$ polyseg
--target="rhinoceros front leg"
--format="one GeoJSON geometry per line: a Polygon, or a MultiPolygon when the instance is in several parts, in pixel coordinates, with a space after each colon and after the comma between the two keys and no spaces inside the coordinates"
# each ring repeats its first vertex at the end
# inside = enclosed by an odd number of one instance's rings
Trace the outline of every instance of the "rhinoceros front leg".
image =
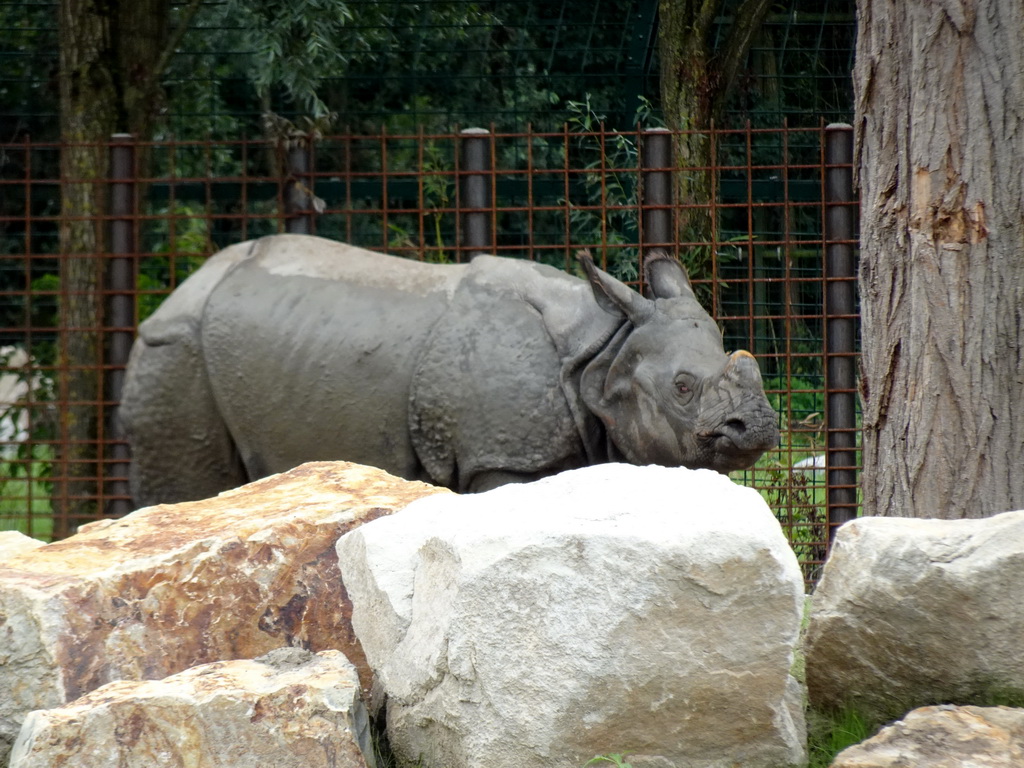
{"type": "Polygon", "coordinates": [[[139,338],[133,347],[119,412],[132,452],[130,483],[133,500],[137,507],[207,498],[242,484],[248,480],[230,435],[214,399],[196,340],[190,335],[183,335],[171,342],[151,345],[139,338]]]}

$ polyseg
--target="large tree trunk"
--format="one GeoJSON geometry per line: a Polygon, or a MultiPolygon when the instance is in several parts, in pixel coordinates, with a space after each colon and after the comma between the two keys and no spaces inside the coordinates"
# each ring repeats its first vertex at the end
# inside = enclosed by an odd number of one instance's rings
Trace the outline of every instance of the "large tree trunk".
{"type": "Polygon", "coordinates": [[[864,407],[864,508],[866,514],[948,518],[979,517],[1024,507],[1024,194],[1021,171],[1024,156],[1024,5],[1000,0],[967,0],[939,3],[922,0],[858,0],[859,32],[855,74],[861,207],[862,384],[864,407]]]}

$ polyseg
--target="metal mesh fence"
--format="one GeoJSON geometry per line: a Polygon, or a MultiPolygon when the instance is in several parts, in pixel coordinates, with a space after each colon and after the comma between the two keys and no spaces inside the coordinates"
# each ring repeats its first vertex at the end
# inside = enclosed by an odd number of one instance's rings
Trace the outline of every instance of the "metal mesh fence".
{"type": "Polygon", "coordinates": [[[0,145],[7,160],[0,183],[0,479],[0,529],[17,529],[44,539],[65,536],[82,523],[126,511],[124,448],[110,430],[122,365],[113,339],[128,333],[213,252],[235,242],[281,231],[307,232],[390,253],[433,262],[460,262],[479,250],[540,261],[573,271],[575,250],[588,247],[603,268],[625,281],[638,285],[642,255],[651,244],[665,244],[687,263],[699,296],[723,329],[727,349],[745,348],[755,352],[784,433],[781,445],[736,479],[758,489],[778,516],[812,580],[826,553],[830,504],[855,515],[857,498],[835,501],[835,490],[856,491],[857,415],[831,416],[830,398],[855,391],[849,378],[830,381],[829,359],[853,362],[854,347],[827,348],[836,320],[852,324],[857,314],[847,306],[829,319],[825,305],[832,286],[853,287],[852,273],[830,274],[825,257],[838,249],[850,256],[857,243],[850,224],[856,203],[838,172],[850,173],[849,159],[825,159],[825,138],[850,132],[824,128],[754,129],[703,132],[712,147],[712,166],[682,169],[644,149],[660,136],[679,141],[685,134],[608,131],[426,133],[329,136],[310,146],[282,146],[260,141],[111,141],[110,152],[128,152],[112,165],[120,177],[96,183],[110,189],[115,206],[91,219],[105,244],[101,253],[60,255],[60,145],[28,142],[0,145]],[[70,337],[98,333],[97,359],[74,361],[94,376],[100,397],[83,403],[70,402],[65,385],[71,363],[61,353],[70,337]],[[654,195],[656,174],[671,180],[687,174],[708,174],[715,192],[700,204],[654,195]],[[60,276],[75,259],[100,260],[107,276],[94,290],[73,296],[60,276]],[[67,327],[61,307],[74,302],[99,302],[100,328],[67,327]],[[87,412],[92,424],[84,454],[69,450],[69,414],[87,412]],[[681,223],[695,210],[706,213],[713,226],[699,239],[681,223]],[[829,212],[848,212],[847,231],[829,224],[829,212]],[[87,478],[85,485],[65,482],[70,475],[87,478]],[[826,184],[839,183],[839,197],[826,184]]]}
{"type": "MultiPolygon", "coordinates": [[[[616,128],[633,127],[643,100],[659,104],[658,0],[511,0],[480,3],[475,0],[436,0],[428,4],[395,0],[348,0],[352,18],[343,28],[344,67],[321,73],[323,101],[339,115],[337,125],[359,133],[386,122],[397,131],[495,122],[519,130],[531,125],[552,130],[573,116],[573,104],[583,103],[616,128]]],[[[854,0],[787,0],[774,3],[752,45],[740,81],[727,106],[727,123],[778,126],[785,117],[792,125],[813,126],[820,120],[849,120],[852,116],[851,72],[856,30],[854,0]]],[[[162,79],[167,88],[166,119],[160,129],[178,137],[229,137],[262,134],[261,114],[268,106],[279,114],[293,116],[296,108],[279,90],[269,94],[270,104],[258,98],[251,79],[255,52],[244,22],[225,0],[202,0],[200,10],[162,79]]],[[[0,139],[9,140],[26,132],[39,140],[56,138],[58,45],[57,0],[0,2],[0,139]]],[[[712,45],[719,48],[741,7],[741,0],[726,0],[713,26],[712,45]]]]}

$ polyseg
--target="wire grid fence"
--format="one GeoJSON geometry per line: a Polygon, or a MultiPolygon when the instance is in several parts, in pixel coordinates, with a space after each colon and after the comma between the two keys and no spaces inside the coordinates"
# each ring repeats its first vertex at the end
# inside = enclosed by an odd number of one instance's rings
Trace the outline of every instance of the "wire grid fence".
{"type": "MultiPolygon", "coordinates": [[[[345,4],[352,14],[337,43],[345,51],[346,65],[321,71],[323,99],[347,130],[361,132],[387,121],[396,130],[492,121],[520,131],[530,124],[553,129],[572,116],[571,103],[585,102],[611,126],[630,128],[643,101],[659,103],[658,0],[449,0],[430,4],[400,0],[350,0],[345,4]]],[[[852,118],[852,69],[856,29],[855,0],[782,0],[774,3],[752,44],[744,72],[727,108],[727,118],[739,126],[746,118],[758,125],[778,126],[785,116],[794,125],[815,125],[819,119],[846,120],[852,118]]],[[[179,137],[211,134],[221,138],[262,131],[261,116],[267,107],[257,95],[252,81],[253,59],[260,55],[234,7],[223,0],[201,0],[197,17],[171,59],[163,81],[167,88],[166,129],[179,137]]],[[[59,124],[55,76],[58,66],[57,0],[0,2],[0,139],[9,140],[26,132],[37,138],[52,139],[59,124]]],[[[713,25],[712,46],[721,47],[743,2],[726,0],[713,25]]],[[[271,89],[270,109],[293,118],[295,109],[280,89],[271,89]]]]}
{"type": "MultiPolygon", "coordinates": [[[[747,348],[758,356],[769,398],[779,413],[783,436],[779,447],[733,478],[759,489],[783,525],[810,580],[815,578],[827,551],[832,472],[826,397],[853,392],[851,383],[826,385],[828,320],[823,306],[830,284],[852,286],[852,275],[826,275],[829,248],[855,249],[855,235],[824,234],[827,209],[854,210],[853,196],[827,206],[826,127],[759,129],[745,128],[700,133],[712,145],[712,166],[690,168],[644,163],[645,131],[548,132],[340,135],[286,147],[262,141],[112,141],[109,151],[129,150],[127,172],[95,184],[122,192],[120,206],[90,219],[105,242],[99,253],[60,255],[61,145],[25,142],[0,146],[6,160],[0,184],[0,500],[0,529],[16,529],[41,539],[63,538],[84,522],[120,514],[131,507],[124,482],[124,447],[111,426],[124,359],[111,359],[111,338],[128,333],[213,252],[235,242],[283,231],[305,232],[416,259],[445,263],[465,261],[481,250],[544,262],[573,272],[575,251],[587,247],[610,274],[639,287],[642,252],[653,243],[665,244],[688,264],[697,293],[723,330],[727,349],[747,348]],[[62,384],[71,370],[60,352],[69,337],[98,333],[97,359],[77,363],[95,377],[97,397],[87,402],[69,402],[62,384]],[[714,194],[701,204],[649,199],[652,173],[709,177],[714,194]],[[100,260],[109,278],[76,297],[61,280],[62,268],[79,259],[100,260]],[[85,459],[69,445],[69,414],[85,407],[91,422],[85,459]],[[68,327],[62,307],[72,302],[97,302],[98,328],[68,327]],[[715,222],[704,239],[694,240],[683,222],[699,210],[715,222]],[[127,265],[127,283],[110,284],[114,264],[127,265]],[[128,316],[112,317],[112,300],[128,298],[128,316]],[[654,234],[651,214],[667,217],[668,230],[654,234]],[[473,140],[483,155],[472,159],[473,140]]],[[[839,427],[854,452],[858,437],[855,421],[839,427]]],[[[841,460],[853,472],[857,457],[848,451],[841,460]]],[[[660,132],[677,142],[694,134],[660,132]]],[[[854,351],[831,352],[852,363],[854,351]]],[[[838,319],[854,322],[856,315],[848,310],[838,319]]],[[[855,493],[855,479],[840,482],[855,493]]]]}

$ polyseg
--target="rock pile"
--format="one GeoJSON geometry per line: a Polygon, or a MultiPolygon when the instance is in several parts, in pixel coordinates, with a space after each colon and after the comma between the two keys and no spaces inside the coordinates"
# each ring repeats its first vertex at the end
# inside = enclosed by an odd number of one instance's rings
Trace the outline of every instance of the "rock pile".
{"type": "Polygon", "coordinates": [[[17,553],[0,563],[0,766],[29,711],[61,706],[111,681],[159,679],[208,662],[256,657],[281,646],[299,646],[313,651],[342,650],[368,683],[370,674],[349,623],[350,604],[340,579],[335,548],[338,537],[356,525],[390,513],[423,496],[447,491],[420,483],[408,483],[375,469],[347,463],[315,463],[251,484],[209,500],[142,509],[121,520],[92,524],[70,539],[17,553]]]}
{"type": "MultiPolygon", "coordinates": [[[[119,521],[92,524],[70,539],[45,547],[18,534],[0,534],[0,766],[15,742],[12,768],[178,765],[373,768],[366,719],[379,714],[399,762],[433,768],[539,765],[578,768],[596,754],[626,753],[634,768],[801,765],[805,760],[802,688],[791,673],[804,597],[800,571],[775,519],[758,494],[709,471],[604,465],[465,497],[358,465],[315,462],[208,500],[141,510],[119,521]]],[[[877,723],[902,718],[838,757],[833,768],[896,768],[907,764],[988,768],[1024,764],[1024,708],[982,705],[1024,702],[1024,516],[1024,510],[981,520],[858,519],[842,527],[815,593],[803,649],[810,703],[824,712],[849,707],[877,723]]]]}

